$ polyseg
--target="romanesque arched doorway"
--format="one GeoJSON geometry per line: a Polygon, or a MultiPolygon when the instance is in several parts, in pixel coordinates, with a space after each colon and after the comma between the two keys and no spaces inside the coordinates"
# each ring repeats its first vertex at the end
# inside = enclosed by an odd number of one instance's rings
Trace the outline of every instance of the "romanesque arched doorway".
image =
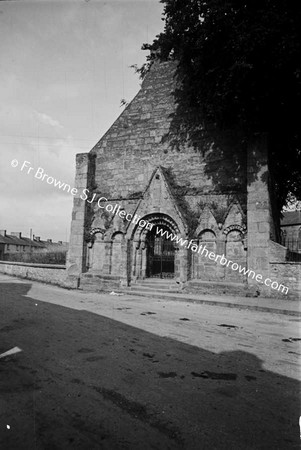
{"type": "Polygon", "coordinates": [[[166,278],[173,278],[175,271],[175,246],[173,241],[168,238],[172,233],[169,227],[163,224],[160,228],[160,234],[157,233],[157,226],[153,227],[146,237],[147,260],[146,275],[147,277],[166,278]]]}
{"type": "Polygon", "coordinates": [[[131,246],[129,266],[130,272],[130,281],[151,277],[162,278],[174,278],[184,274],[184,268],[183,249],[178,246],[175,242],[170,239],[170,235],[182,236],[177,224],[174,219],[167,215],[162,213],[154,213],[141,218],[149,223],[149,227],[140,228],[138,225],[133,229],[131,239],[131,246]]]}

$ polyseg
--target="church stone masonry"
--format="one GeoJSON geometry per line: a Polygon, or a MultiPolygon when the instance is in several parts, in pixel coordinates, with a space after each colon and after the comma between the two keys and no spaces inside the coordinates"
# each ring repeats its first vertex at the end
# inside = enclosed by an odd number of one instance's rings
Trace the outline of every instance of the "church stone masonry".
{"type": "MultiPolygon", "coordinates": [[[[220,286],[244,294],[245,290],[269,294],[269,289],[253,280],[198,253],[157,235],[155,231],[158,227],[206,248],[258,273],[265,277],[269,276],[270,249],[274,231],[268,187],[263,180],[268,168],[264,156],[265,141],[263,136],[250,146],[246,163],[242,165],[233,185],[217,186],[206,169],[208,163],[207,154],[185,145],[179,150],[172,147],[166,136],[170,130],[171,116],[175,107],[173,95],[175,64],[170,62],[161,63],[155,62],[144,80],[140,91],[107,132],[90,152],[77,155],[75,187],[79,190],[73,204],[70,244],[67,265],[68,280],[71,285],[78,287],[89,285],[92,289],[113,288],[130,286],[146,278],[168,278],[177,281],[180,286],[195,289],[199,292],[209,283],[212,288],[220,286]],[[108,204],[117,205],[127,214],[136,215],[152,224],[152,229],[140,226],[106,210],[108,204]],[[87,200],[83,194],[85,188],[89,194],[87,200]]],[[[231,161],[220,160],[219,164],[231,164],[231,161]]]]}

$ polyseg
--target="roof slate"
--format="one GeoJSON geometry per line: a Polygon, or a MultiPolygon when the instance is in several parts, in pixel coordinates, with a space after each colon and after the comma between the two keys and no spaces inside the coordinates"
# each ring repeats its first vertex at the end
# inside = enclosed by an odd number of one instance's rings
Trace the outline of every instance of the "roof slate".
{"type": "Polygon", "coordinates": [[[44,243],[40,243],[36,241],[34,241],[28,238],[23,237],[19,238],[15,236],[7,235],[6,236],[0,235],[0,243],[5,244],[20,245],[44,248],[45,246],[45,244],[44,243]]]}
{"type": "Polygon", "coordinates": [[[301,211],[289,211],[283,213],[283,217],[281,220],[281,226],[296,225],[301,225],[301,211]]]}

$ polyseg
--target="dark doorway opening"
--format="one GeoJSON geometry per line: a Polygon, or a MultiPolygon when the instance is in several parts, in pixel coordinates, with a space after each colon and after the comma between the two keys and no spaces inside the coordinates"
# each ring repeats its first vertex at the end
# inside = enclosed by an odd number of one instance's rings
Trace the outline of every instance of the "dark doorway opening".
{"type": "MultiPolygon", "coordinates": [[[[175,247],[173,242],[165,236],[157,235],[157,226],[155,226],[148,236],[148,246],[147,269],[147,277],[168,278],[173,278],[175,269],[175,247]]],[[[160,225],[158,228],[162,230],[162,232],[171,233],[170,229],[164,226],[160,225]]]]}

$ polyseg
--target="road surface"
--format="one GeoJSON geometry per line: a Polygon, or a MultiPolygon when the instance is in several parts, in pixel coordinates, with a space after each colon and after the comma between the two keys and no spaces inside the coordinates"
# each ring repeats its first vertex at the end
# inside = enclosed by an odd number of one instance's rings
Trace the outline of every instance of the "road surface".
{"type": "Polygon", "coordinates": [[[67,290],[30,281],[0,275],[0,354],[17,346],[21,352],[0,359],[0,448],[5,450],[34,449],[132,449],[188,449],[299,449],[300,383],[300,318],[290,316],[179,302],[67,290]]]}

